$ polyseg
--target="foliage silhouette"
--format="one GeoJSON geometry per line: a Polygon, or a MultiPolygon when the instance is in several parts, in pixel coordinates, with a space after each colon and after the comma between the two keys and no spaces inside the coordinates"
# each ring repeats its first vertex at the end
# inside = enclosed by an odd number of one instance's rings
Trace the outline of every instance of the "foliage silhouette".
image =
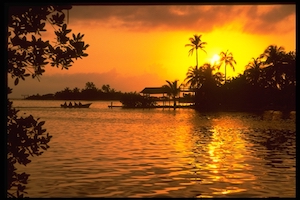
{"type": "Polygon", "coordinates": [[[186,84],[187,86],[188,84],[191,89],[197,89],[201,87],[203,81],[202,70],[201,68],[197,68],[197,66],[194,67],[190,66],[187,73],[186,74],[186,79],[185,77],[186,84]]]}
{"type": "Polygon", "coordinates": [[[275,45],[271,45],[266,48],[264,52],[260,57],[262,58],[266,58],[265,62],[263,63],[267,66],[265,71],[266,75],[269,79],[266,81],[271,85],[269,86],[277,88],[276,87],[280,88],[285,79],[283,75],[285,72],[286,68],[286,64],[288,64],[288,60],[286,60],[287,57],[284,51],[284,47],[278,47],[275,45]]]}
{"type": "Polygon", "coordinates": [[[142,96],[139,94],[135,92],[131,92],[129,93],[124,93],[121,97],[120,101],[126,109],[127,108],[149,108],[154,107],[156,103],[155,100],[150,98],[151,97],[142,96]]]}
{"type": "Polygon", "coordinates": [[[28,96],[26,99],[31,100],[120,100],[123,93],[119,91],[118,93],[114,88],[111,88],[109,84],[104,84],[101,89],[97,88],[95,84],[92,82],[87,82],[85,86],[85,88],[81,89],[77,87],[71,89],[68,87],[61,91],[56,92],[55,94],[35,95],[28,96]]]}
{"type": "Polygon", "coordinates": [[[94,83],[92,82],[87,82],[85,88],[87,90],[97,90],[97,89],[94,83]]]}
{"type": "Polygon", "coordinates": [[[25,117],[18,117],[19,110],[13,109],[11,101],[7,101],[8,118],[7,119],[7,190],[12,190],[10,189],[16,188],[16,195],[8,191],[7,193],[7,197],[24,197],[25,190],[29,174],[25,173],[17,174],[15,165],[16,163],[21,164],[26,166],[30,161],[29,156],[38,156],[42,154],[43,150],[47,150],[49,148],[48,144],[52,136],[45,134],[46,130],[42,128],[45,122],[46,121],[39,121],[39,119],[34,119],[32,115],[25,117]]]}
{"type": "MultiPolygon", "coordinates": [[[[234,65],[236,62],[231,52],[220,52],[220,60],[219,64],[212,67],[206,63],[198,69],[198,59],[195,67],[189,67],[185,80],[185,84],[189,86],[195,93],[195,101],[196,109],[201,110],[245,110],[249,111],[258,110],[270,109],[291,110],[295,110],[295,98],[296,80],[295,75],[296,63],[295,65],[296,56],[295,52],[285,52],[283,47],[279,47],[275,45],[269,45],[261,55],[257,58],[253,58],[245,68],[244,73],[227,81],[226,70],[228,64],[235,70],[234,65]],[[218,71],[224,62],[225,68],[225,83],[221,84],[223,80],[223,74],[219,72],[212,73],[217,67],[218,71]]],[[[201,44],[200,36],[194,35],[194,38],[189,38],[192,44],[185,45],[193,47],[189,52],[191,54],[199,48],[197,44],[201,44]]]]}
{"type": "Polygon", "coordinates": [[[220,65],[217,67],[220,68],[224,62],[225,68],[225,82],[223,83],[226,83],[226,69],[227,65],[230,65],[232,68],[234,72],[235,70],[234,65],[232,64],[236,64],[236,61],[234,60],[232,52],[228,52],[228,50],[225,52],[221,52],[220,55],[220,65]]]}
{"type": "Polygon", "coordinates": [[[167,94],[169,96],[173,99],[173,106],[175,110],[176,107],[176,98],[180,93],[180,88],[182,85],[183,84],[179,85],[178,84],[178,80],[176,80],[172,82],[171,82],[167,80],[166,79],[167,84],[166,84],[161,87],[165,87],[167,90],[168,91],[167,94]]]}
{"type": "Polygon", "coordinates": [[[244,73],[248,82],[250,85],[260,87],[262,81],[263,63],[260,58],[252,58],[254,60],[251,62],[247,65],[245,70],[244,73]]]}
{"type": "MultiPolygon", "coordinates": [[[[88,56],[85,52],[89,45],[84,43],[83,36],[79,32],[77,35],[73,33],[71,38],[67,35],[71,33],[71,29],[67,29],[67,25],[65,22],[65,15],[62,11],[71,9],[72,5],[61,5],[21,6],[14,5],[8,6],[7,51],[8,58],[7,67],[7,72],[14,80],[14,84],[18,85],[20,79],[24,80],[31,75],[31,77],[39,79],[45,71],[45,66],[50,63],[52,67],[67,69],[72,66],[74,59],[82,58],[88,56]],[[50,23],[54,30],[56,37],[56,41],[52,44],[48,41],[43,41],[41,33],[46,31],[45,27],[46,23],[50,23]]],[[[7,99],[7,197],[25,197],[26,192],[25,189],[29,174],[23,173],[20,174],[16,172],[16,163],[21,164],[26,166],[30,161],[29,156],[38,156],[48,149],[51,137],[43,127],[45,122],[35,118],[31,115],[24,117],[18,117],[18,110],[12,107],[12,102],[7,99]]],[[[7,94],[11,93],[12,89],[8,87],[7,94]]]]}
{"type": "MultiPolygon", "coordinates": [[[[198,69],[190,67],[185,80],[187,81],[191,88],[197,88],[196,90],[195,99],[196,109],[201,110],[229,110],[250,111],[270,109],[287,111],[295,110],[296,85],[295,70],[296,66],[295,64],[296,56],[295,52],[284,52],[284,48],[271,45],[257,58],[252,58],[252,61],[246,66],[244,72],[236,77],[226,81],[226,84],[218,84],[222,79],[222,74],[217,75],[219,81],[213,83],[213,79],[203,78],[206,77],[210,77],[212,70],[208,66],[206,76],[203,70],[205,66],[202,66],[198,69]],[[207,80],[212,80],[207,82],[207,80]]],[[[228,52],[223,56],[229,55],[228,52]]],[[[232,60],[231,57],[228,61],[232,60]]]]}
{"type": "Polygon", "coordinates": [[[198,107],[205,103],[208,99],[212,98],[211,95],[216,93],[216,87],[220,87],[223,80],[223,74],[219,72],[214,71],[218,68],[215,66],[211,66],[211,64],[207,63],[206,63],[199,68],[195,67],[190,67],[186,75],[185,82],[186,85],[191,89],[195,91],[195,96],[197,96],[198,101],[195,102],[196,107],[198,107]]]}
{"type": "Polygon", "coordinates": [[[189,38],[189,39],[191,43],[189,44],[184,45],[187,47],[191,47],[191,49],[189,51],[189,55],[192,55],[195,49],[196,53],[196,70],[198,67],[198,49],[200,49],[206,53],[205,49],[204,51],[205,46],[203,46],[207,44],[206,42],[201,42],[201,36],[203,35],[199,35],[195,34],[193,37],[189,38]]]}

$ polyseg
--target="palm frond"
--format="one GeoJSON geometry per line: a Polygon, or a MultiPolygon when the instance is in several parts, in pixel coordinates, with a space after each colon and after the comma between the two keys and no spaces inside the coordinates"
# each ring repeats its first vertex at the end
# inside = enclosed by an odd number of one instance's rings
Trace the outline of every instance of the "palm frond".
{"type": "Polygon", "coordinates": [[[191,46],[194,47],[194,45],[190,44],[186,44],[185,47],[191,46]]]}
{"type": "Polygon", "coordinates": [[[203,51],[207,54],[207,53],[203,48],[199,48],[203,51]]]}
{"type": "Polygon", "coordinates": [[[193,54],[194,48],[193,48],[189,50],[189,55],[188,53],[189,56],[193,54]]]}

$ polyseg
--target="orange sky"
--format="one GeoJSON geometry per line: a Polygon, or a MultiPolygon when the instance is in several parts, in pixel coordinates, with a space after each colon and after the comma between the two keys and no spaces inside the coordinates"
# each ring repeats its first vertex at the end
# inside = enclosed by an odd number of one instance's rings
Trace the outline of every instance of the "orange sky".
{"type": "MultiPolygon", "coordinates": [[[[21,82],[22,86],[13,87],[16,94],[24,93],[32,95],[37,93],[41,94],[52,93],[62,90],[66,87],[72,88],[76,87],[84,88],[86,82],[91,81],[99,88],[104,84],[109,84],[118,91],[140,91],[147,86],[161,86],[168,80],[172,81],[177,79],[182,83],[190,66],[195,66],[196,62],[195,54],[188,56],[189,47],[184,46],[189,43],[189,38],[196,34],[202,34],[201,40],[208,43],[205,48],[207,54],[199,50],[199,65],[209,62],[214,55],[228,49],[233,55],[237,63],[235,73],[227,67],[227,76],[235,76],[243,71],[252,57],[257,57],[271,44],[284,47],[286,51],[296,51],[296,36],[295,5],[290,4],[282,5],[269,5],[142,5],[110,6],[106,5],[74,6],[69,12],[69,21],[68,25],[75,33],[79,32],[85,34],[84,39],[90,46],[86,52],[90,55],[81,60],[77,60],[69,70],[62,70],[46,66],[46,71],[40,82],[33,80],[21,82]]],[[[52,39],[53,35],[46,33],[43,37],[52,39]]],[[[48,25],[48,31],[53,31],[52,27],[48,25]]],[[[224,73],[224,67],[219,70],[224,73]]],[[[12,84],[9,78],[8,83],[12,84]]]]}

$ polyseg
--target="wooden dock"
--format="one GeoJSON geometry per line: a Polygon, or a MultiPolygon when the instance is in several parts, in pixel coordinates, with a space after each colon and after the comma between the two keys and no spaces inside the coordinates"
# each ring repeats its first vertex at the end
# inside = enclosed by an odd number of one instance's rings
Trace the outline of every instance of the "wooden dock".
{"type": "Polygon", "coordinates": [[[108,108],[120,107],[124,107],[125,106],[120,106],[108,105],[108,108]]]}
{"type": "MultiPolygon", "coordinates": [[[[158,105],[158,106],[142,107],[132,107],[135,108],[143,108],[141,109],[150,108],[148,109],[153,108],[165,108],[174,109],[174,106],[164,105],[158,105]]],[[[177,109],[178,108],[194,108],[194,105],[177,105],[175,108],[177,109]]],[[[108,105],[108,108],[112,108],[117,107],[122,108],[126,108],[128,107],[120,106],[108,105]]]]}
{"type": "Polygon", "coordinates": [[[108,105],[108,108],[119,107],[124,107],[121,105],[113,105],[113,102],[110,103],[112,104],[108,105]]]}

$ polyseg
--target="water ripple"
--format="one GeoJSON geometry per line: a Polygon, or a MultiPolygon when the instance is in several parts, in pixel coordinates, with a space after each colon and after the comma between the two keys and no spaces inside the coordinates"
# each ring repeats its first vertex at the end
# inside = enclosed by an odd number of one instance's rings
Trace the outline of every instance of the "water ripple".
{"type": "Polygon", "coordinates": [[[245,113],[199,113],[189,109],[168,110],[152,109],[138,110],[114,109],[108,109],[99,102],[94,102],[93,108],[82,111],[49,108],[46,112],[40,109],[32,108],[22,108],[26,112],[45,119],[47,131],[54,137],[50,143],[51,148],[41,156],[32,158],[32,162],[26,167],[21,166],[17,169],[31,174],[27,187],[29,197],[199,197],[295,197],[296,145],[295,114],[291,114],[291,118],[283,119],[279,113],[273,112],[266,112],[261,114],[245,113]]]}

